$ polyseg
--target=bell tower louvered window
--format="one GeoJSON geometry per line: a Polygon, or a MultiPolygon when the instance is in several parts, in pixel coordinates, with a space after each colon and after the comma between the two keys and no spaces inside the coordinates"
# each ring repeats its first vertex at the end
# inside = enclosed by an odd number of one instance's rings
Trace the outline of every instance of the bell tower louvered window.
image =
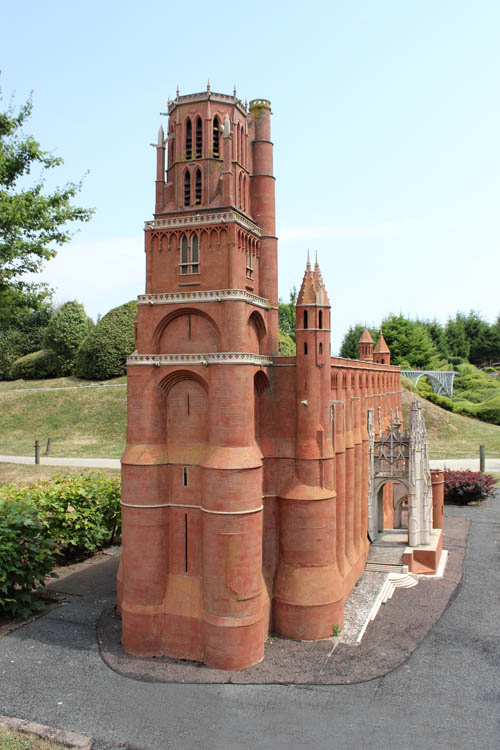
{"type": "Polygon", "coordinates": [[[189,206],[191,202],[191,176],[189,171],[185,172],[184,185],[184,206],[189,206]]]}
{"type": "Polygon", "coordinates": [[[195,176],[195,204],[199,205],[202,201],[202,178],[201,169],[197,169],[195,176]]]}
{"type": "Polygon", "coordinates": [[[192,159],[192,123],[190,119],[187,119],[186,126],[186,147],[185,151],[186,155],[186,159],[192,159]]]}
{"type": "Polygon", "coordinates": [[[202,122],[201,117],[197,117],[196,122],[196,137],[195,158],[202,158],[202,140],[203,142],[202,133],[202,122]]]}
{"type": "Polygon", "coordinates": [[[219,130],[220,124],[218,116],[215,116],[213,122],[213,158],[219,158],[220,154],[220,132],[219,130]]]}

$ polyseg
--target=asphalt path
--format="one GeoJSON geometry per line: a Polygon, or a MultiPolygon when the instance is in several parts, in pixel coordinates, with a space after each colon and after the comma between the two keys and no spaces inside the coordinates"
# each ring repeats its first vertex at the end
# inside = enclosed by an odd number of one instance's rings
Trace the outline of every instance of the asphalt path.
{"type": "MultiPolygon", "coordinates": [[[[120,468],[120,459],[106,458],[57,457],[49,456],[50,457],[41,456],[41,465],[54,466],[74,466],[86,468],[120,468]]],[[[469,469],[475,471],[479,471],[479,458],[463,458],[461,459],[447,459],[431,460],[430,463],[431,468],[442,468],[446,467],[453,470],[460,470],[469,469]]],[[[0,463],[34,464],[34,456],[18,456],[0,455],[0,463]]],[[[486,459],[486,472],[500,472],[500,458],[486,459]]]]}
{"type": "Polygon", "coordinates": [[[96,621],[102,609],[114,599],[112,590],[85,591],[82,596],[0,639],[0,713],[95,737],[97,750],[127,746],[152,750],[171,748],[218,750],[238,748],[283,750],[340,748],[344,750],[406,748],[499,750],[500,744],[499,709],[500,664],[499,631],[500,610],[499,580],[500,494],[485,507],[447,508],[445,513],[472,518],[461,585],[445,613],[407,662],[393,672],[369,682],[339,686],[215,685],[163,684],[136,681],[113,672],[102,661],[96,643],[96,621]]]}

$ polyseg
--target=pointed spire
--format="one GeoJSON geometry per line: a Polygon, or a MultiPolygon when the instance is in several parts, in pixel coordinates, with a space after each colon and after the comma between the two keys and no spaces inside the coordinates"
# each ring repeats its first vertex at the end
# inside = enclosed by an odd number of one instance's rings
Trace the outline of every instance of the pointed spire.
{"type": "Polygon", "coordinates": [[[208,78],[207,85],[207,92],[210,92],[211,90],[210,84],[210,80],[208,78]]]}
{"type": "Polygon", "coordinates": [[[160,147],[164,147],[165,143],[163,126],[161,124],[158,133],[158,146],[160,147]]]}
{"type": "Polygon", "coordinates": [[[367,327],[366,326],[359,340],[359,343],[368,343],[373,345],[373,340],[369,331],[367,327]]]}
{"type": "Polygon", "coordinates": [[[390,350],[382,334],[382,332],[381,331],[374,351],[374,352],[378,354],[389,354],[390,350]]]}
{"type": "Polygon", "coordinates": [[[300,291],[297,300],[297,304],[314,304],[322,306],[330,306],[329,301],[319,267],[316,259],[314,271],[311,270],[310,255],[308,250],[307,257],[306,268],[300,291]]]}

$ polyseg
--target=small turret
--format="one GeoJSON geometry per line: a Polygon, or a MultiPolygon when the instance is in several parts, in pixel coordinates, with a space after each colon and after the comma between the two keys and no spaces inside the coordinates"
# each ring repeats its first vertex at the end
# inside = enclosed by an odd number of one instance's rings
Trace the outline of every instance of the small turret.
{"type": "Polygon", "coordinates": [[[391,354],[387,344],[381,332],[375,347],[373,360],[377,363],[382,364],[390,365],[391,354]]]}
{"type": "Polygon", "coordinates": [[[368,328],[365,328],[359,340],[359,356],[360,360],[368,362],[374,362],[373,351],[374,343],[369,331],[368,332],[368,328]]]}

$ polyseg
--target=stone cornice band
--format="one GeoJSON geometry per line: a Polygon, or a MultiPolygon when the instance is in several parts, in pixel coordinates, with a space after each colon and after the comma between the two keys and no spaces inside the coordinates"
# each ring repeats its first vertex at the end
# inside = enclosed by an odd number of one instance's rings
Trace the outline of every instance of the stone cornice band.
{"type": "Polygon", "coordinates": [[[217,353],[175,354],[132,354],[127,359],[127,365],[151,365],[155,366],[186,365],[203,365],[207,366],[211,364],[244,365],[251,365],[263,367],[272,365],[273,361],[271,357],[252,353],[230,352],[219,352],[217,353]]]}
{"type": "Polygon", "coordinates": [[[193,303],[210,301],[209,302],[230,300],[233,301],[243,301],[261,308],[268,309],[271,307],[268,300],[244,290],[234,289],[224,289],[220,290],[215,290],[151,294],[147,294],[138,296],[138,304],[176,304],[188,301],[193,303]]]}
{"type": "Polygon", "coordinates": [[[236,211],[229,210],[214,213],[179,216],[168,218],[160,218],[145,222],[145,230],[172,229],[202,225],[212,225],[224,223],[236,223],[255,234],[256,236],[261,237],[262,233],[261,229],[253,222],[249,219],[236,211]]]}
{"type": "Polygon", "coordinates": [[[238,511],[224,511],[208,509],[197,505],[187,505],[172,503],[167,503],[146,505],[126,503],[120,500],[120,506],[138,509],[154,509],[171,507],[196,509],[209,514],[226,515],[243,515],[256,513],[262,511],[264,506],[262,505],[256,508],[238,511]]]}

